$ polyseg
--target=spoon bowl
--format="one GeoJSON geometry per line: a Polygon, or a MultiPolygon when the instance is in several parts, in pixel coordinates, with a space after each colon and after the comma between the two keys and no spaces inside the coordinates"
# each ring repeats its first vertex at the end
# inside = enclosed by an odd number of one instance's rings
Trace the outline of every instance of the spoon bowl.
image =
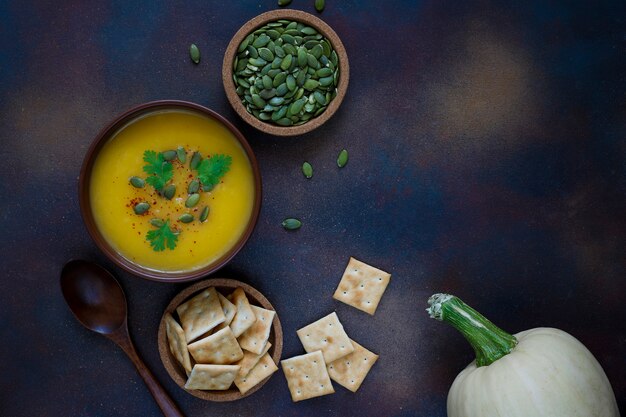
{"type": "Polygon", "coordinates": [[[113,333],[124,325],[127,315],[127,305],[124,293],[118,282],[107,270],[96,264],[81,260],[73,260],[66,264],[61,273],[61,288],[67,303],[75,317],[87,328],[93,331],[104,335],[108,335],[113,333]]]}
{"type": "Polygon", "coordinates": [[[105,336],[117,344],[129,357],[165,416],[170,417],[183,417],[182,413],[138,355],[131,341],[127,324],[127,304],[125,295],[117,280],[104,268],[94,263],[82,260],[73,260],[66,263],[61,272],[60,284],[63,295],[70,309],[78,321],[88,329],[105,336]]]}

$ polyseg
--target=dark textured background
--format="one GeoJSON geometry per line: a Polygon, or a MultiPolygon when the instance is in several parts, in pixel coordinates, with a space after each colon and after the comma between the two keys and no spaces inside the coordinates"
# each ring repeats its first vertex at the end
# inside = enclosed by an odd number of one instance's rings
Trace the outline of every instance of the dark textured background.
{"type": "MultiPolygon", "coordinates": [[[[80,327],[65,305],[57,283],[62,264],[73,256],[99,261],[118,275],[129,299],[131,336],[149,366],[188,416],[445,416],[445,395],[455,375],[472,359],[472,351],[456,331],[426,317],[426,300],[432,292],[453,292],[511,333],[540,326],[558,327],[576,336],[596,355],[613,385],[622,413],[626,412],[626,264],[624,250],[626,243],[626,7],[624,2],[524,1],[421,1],[329,0],[322,18],[336,30],[348,50],[352,72],[348,95],[338,113],[323,128],[299,138],[274,138],[255,131],[238,119],[225,98],[220,76],[223,53],[230,38],[245,21],[276,6],[276,1],[0,1],[0,198],[2,291],[0,307],[0,416],[116,416],[159,415],[157,407],[122,351],[109,341],[80,327]],[[353,394],[337,385],[335,394],[292,405],[282,372],[277,373],[261,391],[239,402],[226,404],[203,402],[178,389],[163,368],[157,352],[156,333],[163,307],[185,286],[145,282],[112,266],[89,239],[78,212],[77,179],[83,155],[96,133],[118,114],[135,105],[157,99],[181,99],[200,103],[226,116],[244,132],[258,156],[265,188],[259,223],[246,248],[218,275],[241,279],[263,292],[278,310],[285,334],[284,358],[303,353],[295,330],[336,309],[350,336],[381,356],[358,393],[353,394]],[[374,318],[330,299],[350,255],[392,272],[392,281],[374,318]],[[295,233],[284,232],[279,224],[285,216],[299,216],[305,225],[295,233]],[[202,51],[202,62],[196,67],[189,61],[188,46],[194,41],[202,51]],[[350,163],[341,171],[334,166],[337,154],[344,147],[350,151],[350,163]],[[299,171],[304,159],[314,164],[315,177],[307,182],[299,171]]],[[[293,6],[313,13],[313,0],[294,0],[293,6]]]]}

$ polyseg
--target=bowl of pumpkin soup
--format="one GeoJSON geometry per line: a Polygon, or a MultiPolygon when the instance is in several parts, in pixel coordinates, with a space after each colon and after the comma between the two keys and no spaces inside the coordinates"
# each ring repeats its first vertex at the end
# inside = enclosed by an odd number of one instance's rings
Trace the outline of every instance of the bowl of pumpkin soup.
{"type": "Polygon", "coordinates": [[[119,116],[96,136],[84,159],[79,182],[81,212],[87,228],[98,247],[117,265],[134,274],[151,280],[177,282],[193,280],[214,272],[235,256],[251,235],[259,215],[261,196],[261,179],[256,159],[246,139],[231,123],[210,109],[193,103],[172,100],[152,102],[140,105],[119,116]]]}

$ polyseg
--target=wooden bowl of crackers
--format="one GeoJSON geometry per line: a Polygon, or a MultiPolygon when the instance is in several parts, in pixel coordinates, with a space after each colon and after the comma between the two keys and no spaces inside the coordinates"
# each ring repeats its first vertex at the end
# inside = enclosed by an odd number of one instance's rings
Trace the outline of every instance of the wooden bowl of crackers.
{"type": "Polygon", "coordinates": [[[221,402],[238,400],[252,394],[263,386],[276,370],[282,353],[283,335],[280,321],[271,303],[258,291],[245,283],[236,280],[219,278],[204,280],[188,287],[178,294],[165,309],[158,331],[158,344],[161,360],[172,379],[190,394],[205,400],[221,402]]]}

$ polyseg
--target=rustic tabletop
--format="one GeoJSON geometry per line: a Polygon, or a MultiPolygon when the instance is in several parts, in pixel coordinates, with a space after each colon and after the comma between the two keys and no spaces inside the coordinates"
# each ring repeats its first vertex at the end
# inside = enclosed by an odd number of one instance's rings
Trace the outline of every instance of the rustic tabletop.
{"type": "MultiPolygon", "coordinates": [[[[101,262],[118,277],[129,299],[129,329],[138,351],[187,416],[445,416],[446,394],[456,374],[474,358],[470,347],[454,329],[428,318],[425,301],[434,292],[453,292],[511,333],[543,325],[563,329],[581,340],[599,360],[613,386],[622,413],[626,412],[626,257],[625,75],[626,5],[619,1],[577,2],[329,0],[321,16],[340,36],[350,57],[351,79],[346,98],[336,115],[320,129],[299,137],[281,138],[259,133],[236,116],[225,96],[221,79],[222,58],[230,37],[250,18],[276,7],[276,0],[216,1],[17,1],[0,1],[0,199],[2,292],[0,311],[0,416],[118,416],[159,415],[159,410],[128,359],[113,343],[80,327],[65,304],[58,285],[61,266],[72,257],[101,262]],[[262,209],[257,227],[244,249],[214,277],[238,278],[261,291],[277,309],[285,334],[283,358],[304,353],[295,330],[335,310],[352,338],[381,356],[356,395],[336,385],[336,394],[293,404],[281,370],[256,394],[234,403],[212,403],[197,399],[177,387],[163,368],[157,349],[157,330],[164,307],[184,286],[145,281],[116,268],[95,246],[82,224],[77,197],[77,180],[83,156],[97,132],[118,114],[137,104],[157,99],[181,99],[205,105],[230,119],[249,140],[259,161],[263,183],[262,209]],[[374,317],[331,299],[350,255],[392,273],[391,282],[374,317]],[[304,221],[301,230],[286,233],[280,222],[289,215],[304,221]],[[197,43],[203,56],[199,66],[189,61],[189,44],[197,43]],[[314,164],[315,176],[306,181],[299,170],[304,159],[314,164]],[[334,162],[343,147],[351,154],[348,165],[340,171],[334,162]]],[[[293,0],[292,7],[314,13],[313,0],[293,0]]]]}

